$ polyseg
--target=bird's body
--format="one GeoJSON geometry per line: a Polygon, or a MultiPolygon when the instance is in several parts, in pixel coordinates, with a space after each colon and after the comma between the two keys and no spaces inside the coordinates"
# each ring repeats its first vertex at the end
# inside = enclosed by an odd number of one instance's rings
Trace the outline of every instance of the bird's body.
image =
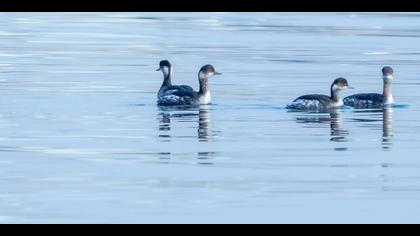
{"type": "Polygon", "coordinates": [[[347,106],[363,108],[379,108],[383,106],[384,104],[384,97],[382,94],[368,93],[365,93],[361,94],[357,94],[350,96],[349,96],[344,99],[344,104],[347,106]]]}
{"type": "Polygon", "coordinates": [[[393,69],[390,67],[385,67],[382,69],[384,85],[382,94],[374,93],[365,93],[357,94],[349,96],[344,99],[344,104],[351,107],[358,108],[381,108],[385,107],[394,103],[394,99],[392,93],[393,69]]]}
{"type": "MultiPolygon", "coordinates": [[[[197,105],[205,105],[211,103],[211,98],[208,80],[211,76],[221,74],[216,72],[213,66],[209,65],[205,65],[200,69],[199,74],[199,83],[200,87],[199,91],[195,91],[192,87],[185,85],[173,85],[169,82],[165,82],[165,78],[163,84],[157,95],[158,99],[158,105],[163,106],[174,106],[197,105]]],[[[161,66],[160,70],[164,71],[161,66]]],[[[166,79],[165,74],[164,72],[164,76],[166,79]]]]}
{"type": "Polygon", "coordinates": [[[187,86],[170,86],[160,90],[158,94],[158,105],[168,106],[171,105],[197,105],[196,100],[198,99],[195,99],[198,95],[191,87],[187,86]]]}
{"type": "Polygon", "coordinates": [[[303,110],[308,109],[308,110],[327,109],[329,108],[341,106],[343,104],[339,101],[337,102],[333,100],[330,96],[315,94],[311,95],[305,95],[300,97],[293,101],[294,102],[287,107],[289,109],[303,110]]]}
{"type": "Polygon", "coordinates": [[[346,79],[342,78],[337,78],[331,86],[331,96],[316,94],[307,95],[301,96],[294,100],[291,104],[287,105],[286,109],[299,110],[323,110],[343,106],[343,101],[340,96],[340,91],[346,89],[350,88],[346,79]]]}

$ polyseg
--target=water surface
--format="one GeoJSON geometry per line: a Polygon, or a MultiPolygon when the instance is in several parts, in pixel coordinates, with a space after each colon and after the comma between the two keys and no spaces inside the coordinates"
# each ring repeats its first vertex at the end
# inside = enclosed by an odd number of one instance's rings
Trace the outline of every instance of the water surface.
{"type": "Polygon", "coordinates": [[[378,223],[398,222],[419,223],[420,199],[420,134],[420,84],[418,80],[420,24],[419,14],[371,14],[235,13],[2,13],[0,17],[0,130],[0,223],[204,223],[326,223],[359,222],[378,223]],[[331,82],[338,77],[344,77],[360,92],[381,92],[382,84],[380,71],[383,65],[393,66],[396,76],[394,90],[397,106],[386,110],[364,110],[344,109],[326,113],[288,112],[284,106],[298,96],[308,93],[328,93],[331,82]],[[214,104],[190,109],[160,108],[156,106],[156,93],[162,81],[162,75],[155,71],[161,59],[169,59],[174,66],[174,82],[198,88],[197,73],[202,64],[212,63],[223,75],[210,80],[214,104]]]}

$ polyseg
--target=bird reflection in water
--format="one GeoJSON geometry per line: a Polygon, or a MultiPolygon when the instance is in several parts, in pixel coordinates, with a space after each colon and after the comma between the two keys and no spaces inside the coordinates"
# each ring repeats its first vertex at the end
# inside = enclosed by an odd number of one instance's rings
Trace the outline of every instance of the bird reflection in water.
{"type": "Polygon", "coordinates": [[[384,151],[390,150],[392,145],[393,129],[392,123],[393,121],[393,112],[392,108],[387,108],[383,110],[383,129],[382,146],[384,151]]]}
{"type": "MultiPolygon", "coordinates": [[[[368,115],[366,118],[357,118],[353,119],[353,120],[363,124],[370,123],[377,123],[381,122],[382,128],[382,138],[381,140],[382,148],[385,152],[391,149],[393,142],[393,125],[392,127],[393,119],[393,109],[390,107],[386,107],[388,108],[378,109],[356,110],[355,113],[368,115]]],[[[376,130],[378,127],[376,124],[372,126],[368,126],[376,130]]]]}
{"type": "MultiPolygon", "coordinates": [[[[342,127],[342,123],[341,110],[337,109],[330,109],[324,112],[304,113],[296,117],[296,122],[304,124],[313,124],[317,127],[320,125],[324,125],[329,124],[330,130],[330,141],[340,143],[348,142],[346,138],[349,134],[348,130],[347,130],[342,127]]],[[[337,151],[346,151],[347,148],[340,147],[334,149],[337,151]]]]}
{"type": "MultiPolygon", "coordinates": [[[[197,138],[199,142],[208,142],[211,137],[209,128],[210,112],[210,107],[207,105],[203,105],[199,106],[170,107],[159,107],[160,111],[158,115],[159,123],[159,138],[164,142],[171,142],[174,138],[171,134],[172,129],[174,125],[178,122],[189,122],[193,121],[198,123],[197,132],[197,138]]],[[[198,164],[204,164],[208,165],[213,163],[210,160],[212,160],[215,154],[214,152],[198,152],[197,154],[198,164]]],[[[171,152],[163,152],[159,155],[161,160],[170,160],[171,152]]]]}
{"type": "Polygon", "coordinates": [[[170,120],[171,118],[169,113],[160,113],[161,118],[160,116],[159,129],[159,138],[162,138],[162,141],[167,142],[169,142],[171,137],[169,133],[168,133],[171,129],[170,124],[171,120],[170,120]]]}
{"type": "Polygon", "coordinates": [[[347,142],[346,137],[349,133],[348,130],[342,128],[342,122],[341,111],[337,109],[335,109],[330,112],[330,121],[331,135],[331,139],[329,140],[336,142],[347,142]]]}
{"type": "Polygon", "coordinates": [[[203,142],[207,142],[209,139],[209,109],[200,109],[199,112],[199,116],[198,137],[199,141],[203,142]]]}
{"type": "Polygon", "coordinates": [[[214,152],[199,152],[198,155],[198,164],[205,165],[212,165],[214,157],[217,154],[214,152]]]}

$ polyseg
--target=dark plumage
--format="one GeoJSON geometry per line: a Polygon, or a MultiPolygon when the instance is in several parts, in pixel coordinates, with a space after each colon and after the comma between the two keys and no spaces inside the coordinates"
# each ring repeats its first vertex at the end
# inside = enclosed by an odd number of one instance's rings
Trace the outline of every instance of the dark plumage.
{"type": "Polygon", "coordinates": [[[315,94],[310,95],[306,95],[299,97],[286,107],[287,109],[300,110],[322,110],[340,106],[344,104],[343,103],[339,95],[340,90],[348,89],[349,87],[347,80],[343,78],[338,78],[332,83],[331,88],[331,96],[315,94]]]}
{"type": "Polygon", "coordinates": [[[367,93],[363,93],[365,94],[358,94],[346,97],[344,100],[344,105],[359,108],[379,108],[383,106],[384,104],[384,96],[381,94],[367,93]]]}
{"type": "Polygon", "coordinates": [[[193,105],[208,104],[211,102],[211,98],[209,89],[208,80],[211,76],[221,74],[215,71],[212,65],[204,65],[200,70],[198,75],[199,77],[200,91],[194,91],[191,87],[186,85],[176,86],[162,86],[158,94],[158,105],[166,106],[193,105]]]}
{"type": "Polygon", "coordinates": [[[163,82],[157,96],[158,98],[158,104],[164,105],[166,104],[170,104],[174,101],[174,97],[169,95],[173,94],[176,95],[174,94],[185,96],[187,96],[187,94],[192,94],[194,91],[192,87],[185,85],[172,85],[171,77],[172,73],[172,67],[171,63],[167,60],[162,60],[159,64],[159,69],[158,67],[157,71],[162,71],[164,78],[163,82]]]}
{"type": "Polygon", "coordinates": [[[382,108],[388,105],[393,103],[392,87],[393,73],[393,69],[388,66],[382,68],[383,82],[383,94],[373,93],[367,93],[357,94],[349,96],[344,99],[344,104],[351,107],[358,108],[382,108]]]}
{"type": "Polygon", "coordinates": [[[197,92],[194,91],[191,87],[187,86],[171,86],[163,89],[159,92],[158,97],[158,105],[168,106],[171,105],[193,105],[193,102],[194,98],[198,96],[197,92]]]}

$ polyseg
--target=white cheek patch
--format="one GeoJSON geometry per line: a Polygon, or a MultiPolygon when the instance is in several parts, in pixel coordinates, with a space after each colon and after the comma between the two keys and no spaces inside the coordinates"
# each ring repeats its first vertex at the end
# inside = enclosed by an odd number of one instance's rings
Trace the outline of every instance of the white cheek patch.
{"type": "Polygon", "coordinates": [[[199,74],[199,78],[202,79],[207,79],[211,77],[211,76],[215,74],[213,73],[208,73],[200,72],[199,74]]]}
{"type": "Polygon", "coordinates": [[[199,78],[202,79],[208,79],[208,75],[202,72],[199,73],[199,78]]]}
{"type": "Polygon", "coordinates": [[[334,85],[332,89],[335,91],[339,90],[343,90],[348,89],[348,86],[341,87],[337,85],[334,85]]]}
{"type": "Polygon", "coordinates": [[[165,66],[165,67],[162,68],[162,71],[165,76],[168,76],[170,72],[170,69],[169,68],[165,66]]]}

